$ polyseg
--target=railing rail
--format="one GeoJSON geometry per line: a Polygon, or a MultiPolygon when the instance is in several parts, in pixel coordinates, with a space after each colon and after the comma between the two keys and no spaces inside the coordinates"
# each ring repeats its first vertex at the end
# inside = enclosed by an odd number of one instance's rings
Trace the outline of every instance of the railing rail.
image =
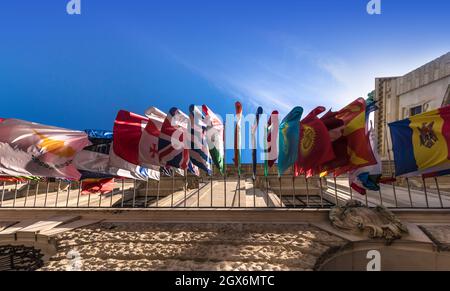
{"type": "Polygon", "coordinates": [[[348,177],[311,177],[286,175],[279,177],[275,175],[264,176],[240,175],[227,174],[226,176],[207,176],[197,177],[193,175],[164,177],[159,181],[143,181],[128,179],[115,179],[113,189],[105,193],[86,193],[82,191],[84,181],[45,180],[47,181],[4,182],[0,183],[0,208],[281,208],[285,209],[298,208],[329,208],[335,205],[343,205],[347,200],[356,199],[371,207],[381,205],[391,208],[425,208],[450,209],[450,177],[429,178],[425,179],[420,177],[399,179],[392,185],[381,185],[380,191],[368,191],[366,195],[362,195],[349,188],[348,177]]]}

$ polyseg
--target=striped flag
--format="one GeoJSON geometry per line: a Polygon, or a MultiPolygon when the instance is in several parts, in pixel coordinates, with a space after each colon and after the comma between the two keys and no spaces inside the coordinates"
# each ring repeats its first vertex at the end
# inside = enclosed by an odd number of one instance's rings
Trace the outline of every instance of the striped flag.
{"type": "Polygon", "coordinates": [[[272,112],[267,123],[266,131],[265,143],[266,141],[265,152],[264,175],[267,176],[269,172],[269,168],[271,168],[274,164],[277,159],[278,155],[278,138],[279,118],[279,114],[276,110],[272,112]]]}
{"type": "Polygon", "coordinates": [[[256,179],[257,155],[257,137],[256,137],[259,124],[260,117],[263,112],[263,108],[258,106],[257,110],[254,124],[253,124],[251,132],[252,142],[252,165],[253,175],[253,179],[256,179]]]}
{"type": "Polygon", "coordinates": [[[164,166],[170,166],[184,170],[188,168],[189,156],[189,147],[187,143],[188,131],[189,117],[180,110],[174,107],[169,110],[169,113],[163,123],[158,143],[158,149],[160,164],[164,166]]]}
{"type": "Polygon", "coordinates": [[[241,133],[242,111],[242,106],[240,102],[236,102],[235,104],[236,114],[236,119],[234,135],[234,163],[239,175],[241,174],[241,133]]]}
{"type": "Polygon", "coordinates": [[[206,127],[207,125],[206,133],[207,141],[211,157],[216,166],[217,166],[222,174],[224,173],[224,126],[220,118],[207,106],[203,104],[202,110],[205,117],[206,127]]]}
{"type": "Polygon", "coordinates": [[[196,166],[204,171],[210,175],[212,172],[211,157],[208,146],[206,136],[206,127],[205,118],[203,115],[201,110],[196,105],[191,105],[189,109],[190,113],[190,133],[191,131],[190,140],[190,161],[196,166]]]}

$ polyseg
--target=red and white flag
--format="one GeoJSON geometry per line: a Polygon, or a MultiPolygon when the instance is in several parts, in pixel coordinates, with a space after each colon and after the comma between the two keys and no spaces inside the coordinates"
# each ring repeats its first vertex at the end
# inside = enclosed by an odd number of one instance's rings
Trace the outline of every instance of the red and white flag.
{"type": "Polygon", "coordinates": [[[118,112],[115,122],[113,132],[113,144],[110,153],[110,170],[114,171],[116,169],[117,175],[125,177],[133,176],[131,177],[144,180],[148,178],[159,180],[160,176],[159,166],[145,167],[142,166],[139,161],[139,154],[140,142],[144,129],[148,122],[148,118],[140,115],[123,110],[118,112]]]}
{"type": "Polygon", "coordinates": [[[147,109],[145,114],[148,118],[148,121],[142,134],[139,145],[139,159],[140,165],[147,166],[158,166],[160,165],[158,149],[158,142],[161,131],[162,125],[166,116],[166,114],[155,107],[151,107],[147,109]]]}

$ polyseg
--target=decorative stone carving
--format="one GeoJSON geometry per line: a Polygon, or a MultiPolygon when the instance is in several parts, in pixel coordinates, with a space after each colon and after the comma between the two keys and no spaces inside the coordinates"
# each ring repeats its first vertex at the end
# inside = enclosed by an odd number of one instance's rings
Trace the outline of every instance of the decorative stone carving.
{"type": "Polygon", "coordinates": [[[407,227],[403,225],[399,219],[390,211],[386,208],[382,206],[378,206],[374,208],[368,208],[359,201],[353,200],[349,200],[345,205],[333,207],[330,211],[329,218],[333,226],[339,229],[361,233],[367,231],[369,238],[381,238],[385,239],[387,244],[389,244],[393,241],[402,237],[402,233],[408,233],[407,227]]]}

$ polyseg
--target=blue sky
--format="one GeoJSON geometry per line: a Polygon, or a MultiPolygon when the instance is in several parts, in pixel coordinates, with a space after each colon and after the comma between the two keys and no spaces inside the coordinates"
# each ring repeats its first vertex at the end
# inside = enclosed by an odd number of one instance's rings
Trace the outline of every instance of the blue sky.
{"type": "Polygon", "coordinates": [[[243,102],[244,111],[253,113],[259,104],[268,112],[276,109],[285,114],[295,105],[303,106],[306,113],[318,104],[336,109],[359,96],[365,96],[374,86],[374,77],[401,75],[449,51],[450,2],[446,0],[409,1],[403,0],[382,0],[382,15],[368,15],[366,11],[367,0],[334,1],[330,0],[166,0],[162,1],[148,0],[120,1],[116,0],[82,0],[82,15],[67,15],[65,7],[68,0],[44,0],[34,1],[1,1],[0,10],[0,116],[19,118],[37,122],[76,129],[93,128],[111,129],[117,110],[125,109],[142,114],[147,107],[156,106],[165,111],[176,105],[187,112],[190,103],[207,104],[219,114],[233,113],[235,100],[243,102]]]}

